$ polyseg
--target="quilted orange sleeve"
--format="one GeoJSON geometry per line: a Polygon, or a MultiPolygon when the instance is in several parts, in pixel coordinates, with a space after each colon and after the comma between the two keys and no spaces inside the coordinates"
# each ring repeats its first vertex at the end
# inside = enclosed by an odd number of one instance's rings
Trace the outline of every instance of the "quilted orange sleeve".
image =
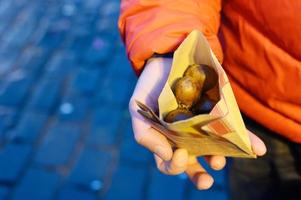
{"type": "Polygon", "coordinates": [[[221,0],[122,0],[119,20],[118,24],[121,35],[126,46],[127,54],[135,71],[139,75],[142,70],[146,60],[151,57],[154,53],[160,54],[164,54],[173,52],[190,32],[195,29],[202,31],[208,40],[210,45],[220,62],[223,60],[223,53],[217,36],[220,20],[221,0]]]}

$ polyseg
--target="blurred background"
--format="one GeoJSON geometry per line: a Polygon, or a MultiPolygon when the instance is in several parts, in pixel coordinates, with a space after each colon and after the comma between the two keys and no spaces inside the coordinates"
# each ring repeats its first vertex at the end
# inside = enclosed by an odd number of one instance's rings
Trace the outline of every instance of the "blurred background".
{"type": "Polygon", "coordinates": [[[184,174],[177,176],[168,176],[160,174],[156,168],[151,154],[136,144],[133,138],[127,104],[137,79],[129,64],[117,27],[120,0],[0,0],[0,199],[23,199],[38,200],[59,199],[74,200],[109,199],[114,200],[125,199],[138,200],[171,199],[176,200],[215,199],[228,200],[225,170],[212,173],[216,180],[212,189],[207,191],[197,191],[184,174]]]}

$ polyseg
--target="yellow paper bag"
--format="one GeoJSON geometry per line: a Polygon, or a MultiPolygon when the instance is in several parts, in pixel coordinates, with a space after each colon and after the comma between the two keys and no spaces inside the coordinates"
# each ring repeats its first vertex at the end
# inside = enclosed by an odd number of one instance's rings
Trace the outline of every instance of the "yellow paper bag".
{"type": "Polygon", "coordinates": [[[168,79],[162,90],[158,99],[159,113],[158,117],[150,108],[137,101],[139,108],[138,112],[148,119],[152,121],[152,126],[166,136],[170,143],[176,148],[186,148],[189,153],[197,156],[210,155],[218,155],[236,157],[244,157],[255,158],[256,156],[252,151],[250,141],[230,84],[226,74],[213,53],[206,39],[201,32],[194,30],[187,37],[178,48],[175,52],[171,69],[168,79]],[[219,100],[210,113],[197,115],[186,120],[179,121],[172,123],[167,123],[163,120],[165,115],[171,111],[178,108],[178,104],[174,94],[171,88],[174,82],[183,75],[188,66],[193,64],[205,64],[214,68],[218,75],[218,84],[219,100]]]}

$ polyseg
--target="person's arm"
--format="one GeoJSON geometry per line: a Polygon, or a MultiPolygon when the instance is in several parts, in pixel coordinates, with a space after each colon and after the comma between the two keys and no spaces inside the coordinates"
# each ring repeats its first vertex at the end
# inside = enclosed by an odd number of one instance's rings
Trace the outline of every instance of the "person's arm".
{"type": "Polygon", "coordinates": [[[147,59],[151,57],[154,53],[163,54],[169,53],[174,51],[191,31],[195,29],[202,31],[220,62],[222,62],[223,56],[221,47],[217,36],[220,20],[221,0],[123,0],[121,3],[121,7],[120,16],[118,24],[120,32],[126,45],[127,53],[132,65],[134,68],[137,74],[140,74],[144,66],[147,59]]]}
{"type": "MultiPolygon", "coordinates": [[[[154,153],[155,158],[158,169],[163,173],[171,175],[177,174],[185,172],[198,189],[207,189],[211,187],[214,181],[211,175],[207,173],[203,166],[199,163],[196,157],[188,154],[186,149],[177,149],[173,151],[166,138],[159,132],[152,128],[150,124],[137,112],[138,107],[135,102],[136,99],[146,104],[154,110],[156,110],[158,97],[167,79],[171,65],[172,59],[154,56],[155,53],[160,54],[165,54],[173,52],[183,40],[193,29],[197,29],[203,32],[207,38],[215,54],[222,62],[222,51],[218,39],[216,35],[218,31],[221,5],[220,0],[131,0],[123,0],[121,6],[121,13],[119,21],[119,28],[125,42],[129,58],[137,74],[140,75],[129,104],[129,109],[131,116],[133,130],[136,141],[154,153]]],[[[221,156],[207,156],[205,158],[210,167],[216,170],[222,169],[226,162],[225,157],[221,156]]],[[[254,153],[258,155],[263,155],[266,149],[262,141],[249,131],[252,146],[254,153]]]]}

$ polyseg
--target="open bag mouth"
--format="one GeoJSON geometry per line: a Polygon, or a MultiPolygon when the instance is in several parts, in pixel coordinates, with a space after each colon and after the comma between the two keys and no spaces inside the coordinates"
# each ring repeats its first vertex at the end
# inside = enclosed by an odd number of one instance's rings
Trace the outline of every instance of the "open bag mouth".
{"type": "Polygon", "coordinates": [[[152,121],[153,127],[167,137],[174,146],[178,148],[186,148],[190,153],[198,156],[207,155],[218,155],[238,157],[246,157],[253,158],[257,156],[252,152],[250,140],[243,121],[237,104],[230,84],[226,74],[222,67],[213,53],[206,39],[201,32],[194,30],[187,37],[178,48],[174,54],[172,65],[168,78],[158,98],[158,104],[159,116],[144,105],[139,112],[146,118],[152,121]],[[203,64],[212,67],[218,76],[216,91],[218,95],[218,99],[216,103],[208,113],[195,115],[183,120],[177,121],[170,123],[164,121],[164,117],[170,112],[179,108],[179,104],[172,88],[175,81],[182,77],[188,67],[195,64],[203,64]]]}

